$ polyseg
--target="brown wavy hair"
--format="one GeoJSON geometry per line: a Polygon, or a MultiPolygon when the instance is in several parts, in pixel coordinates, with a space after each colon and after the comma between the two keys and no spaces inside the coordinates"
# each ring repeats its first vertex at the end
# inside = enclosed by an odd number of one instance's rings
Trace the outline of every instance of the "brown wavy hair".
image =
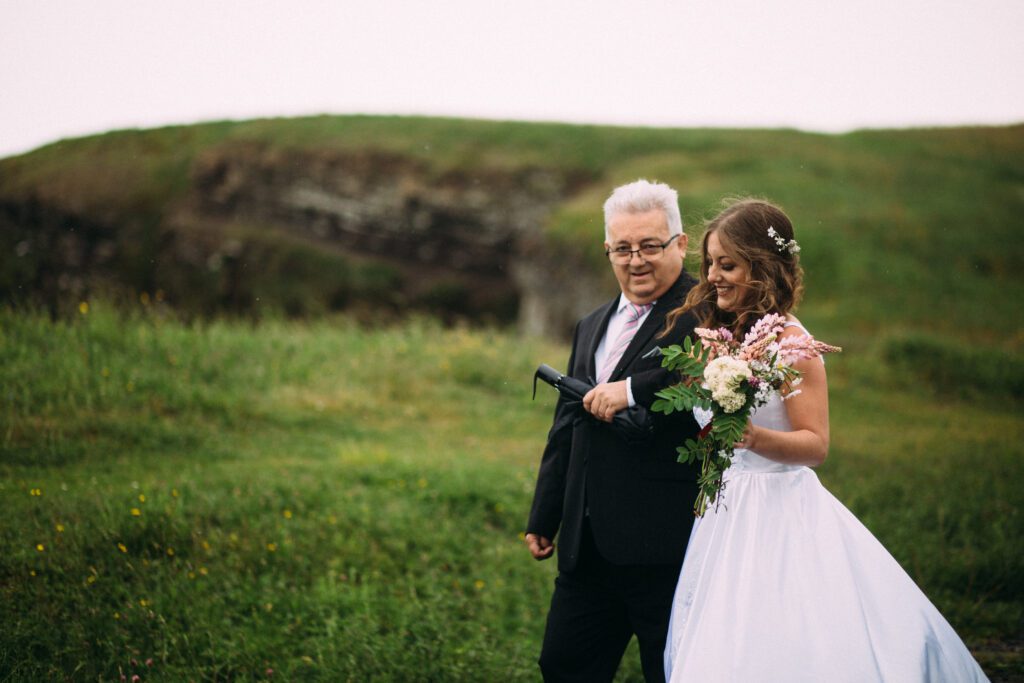
{"type": "Polygon", "coordinates": [[[665,330],[671,329],[681,315],[690,312],[695,316],[698,326],[711,328],[726,327],[739,340],[758,319],[769,313],[785,315],[798,306],[803,294],[803,273],[798,254],[781,248],[768,233],[770,226],[786,243],[795,238],[791,221],[781,208],[763,199],[751,198],[729,198],[723,201],[725,208],[707,223],[701,241],[700,281],[692,288],[683,304],[668,314],[665,330]],[[718,308],[715,286],[708,281],[710,262],[707,251],[708,238],[713,233],[718,235],[721,246],[730,256],[748,269],[747,293],[743,300],[743,310],[727,311],[718,308]]]}

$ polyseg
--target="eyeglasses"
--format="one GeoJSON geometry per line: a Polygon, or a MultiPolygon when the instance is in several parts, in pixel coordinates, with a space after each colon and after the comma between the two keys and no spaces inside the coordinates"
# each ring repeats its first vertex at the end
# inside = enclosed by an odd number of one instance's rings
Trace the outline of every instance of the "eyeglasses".
{"type": "Polygon", "coordinates": [[[638,254],[646,261],[651,261],[660,259],[663,254],[665,249],[676,239],[681,236],[677,234],[673,236],[664,243],[658,243],[648,242],[642,243],[638,249],[631,249],[626,246],[622,246],[611,249],[606,249],[606,254],[613,263],[625,264],[630,262],[633,258],[633,254],[638,254]]]}

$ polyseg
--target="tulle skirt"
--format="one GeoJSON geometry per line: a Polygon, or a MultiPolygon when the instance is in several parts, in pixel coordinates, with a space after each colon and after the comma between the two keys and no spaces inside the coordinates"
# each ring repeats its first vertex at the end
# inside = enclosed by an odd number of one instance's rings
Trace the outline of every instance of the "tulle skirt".
{"type": "Polygon", "coordinates": [[[694,526],[674,598],[665,656],[666,676],[671,682],[851,681],[983,681],[988,680],[956,633],[889,553],[853,515],[821,485],[812,469],[796,468],[781,472],[741,472],[729,477],[722,508],[708,511],[694,526]]]}

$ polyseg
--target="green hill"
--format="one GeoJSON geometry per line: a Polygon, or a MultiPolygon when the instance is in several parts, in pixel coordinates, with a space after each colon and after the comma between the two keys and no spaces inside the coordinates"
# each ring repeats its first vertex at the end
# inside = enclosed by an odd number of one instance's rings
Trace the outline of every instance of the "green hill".
{"type": "Polygon", "coordinates": [[[395,312],[415,308],[512,322],[528,296],[551,308],[548,292],[584,278],[588,287],[536,328],[562,333],[575,317],[605,295],[600,206],[612,186],[639,177],[656,178],[677,187],[689,231],[699,233],[699,223],[724,195],[759,194],[782,204],[794,218],[808,270],[807,315],[830,332],[912,330],[974,337],[1006,349],[1018,349],[1024,244],[1017,233],[1024,200],[1024,126],[864,132],[835,136],[780,130],[748,131],[628,128],[391,117],[319,117],[218,123],[109,134],[59,142],[0,163],[0,298],[44,301],[53,309],[70,307],[97,289],[160,296],[187,313],[276,309],[303,316],[359,307],[366,299],[382,300],[395,312]],[[316,200],[387,204],[374,215],[338,218],[314,204],[316,200]],[[460,273],[447,251],[489,230],[493,241],[479,246],[460,273]],[[534,264],[546,278],[539,297],[528,290],[539,275],[512,276],[516,264],[534,264]],[[334,179],[340,174],[369,180],[347,189],[334,179]],[[296,208],[295,189],[319,194],[296,208]],[[433,256],[422,256],[413,246],[430,243],[433,256]],[[390,237],[377,246],[368,235],[390,237]]]}
{"type": "MultiPolygon", "coordinates": [[[[0,680],[76,679],[228,680],[273,677],[283,680],[533,680],[554,567],[529,560],[519,538],[553,401],[549,392],[531,404],[528,379],[539,362],[563,365],[567,351],[557,337],[579,311],[615,292],[601,252],[601,204],[612,186],[643,176],[676,186],[691,235],[724,195],[758,194],[780,202],[794,218],[807,276],[807,297],[798,315],[816,335],[845,349],[828,360],[833,444],[819,475],[828,488],[873,531],[946,615],[995,681],[1023,675],[1021,572],[1024,361],[1021,304],[1024,243],[1017,234],[1024,205],[1024,127],[859,132],[837,136],[781,131],[670,130],[383,117],[321,117],[204,124],[66,140],[0,163],[0,496],[9,519],[0,533],[0,680]]],[[[618,680],[639,680],[639,665],[631,654],[618,680]]]]}

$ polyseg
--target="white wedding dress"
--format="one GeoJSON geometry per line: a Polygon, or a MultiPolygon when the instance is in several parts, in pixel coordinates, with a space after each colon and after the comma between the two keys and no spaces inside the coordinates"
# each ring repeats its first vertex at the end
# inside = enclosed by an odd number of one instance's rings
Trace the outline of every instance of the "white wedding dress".
{"type": "MultiPolygon", "coordinates": [[[[665,654],[666,677],[671,683],[750,682],[951,682],[988,681],[984,674],[954,630],[878,540],[824,487],[810,468],[782,464],[743,449],[736,451],[732,465],[726,472],[722,504],[695,521],[674,597],[665,654]]],[[[776,396],[751,418],[754,424],[771,429],[792,430],[782,401],[776,396]]],[[[706,424],[711,414],[696,410],[698,421],[706,424]]]]}

